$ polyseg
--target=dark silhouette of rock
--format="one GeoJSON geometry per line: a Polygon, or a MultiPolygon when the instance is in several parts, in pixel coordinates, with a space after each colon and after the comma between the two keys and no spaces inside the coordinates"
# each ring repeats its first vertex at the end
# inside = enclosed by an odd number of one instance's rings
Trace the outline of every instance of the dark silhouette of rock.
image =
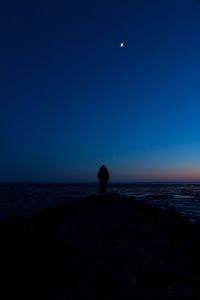
{"type": "Polygon", "coordinates": [[[148,205],[130,198],[110,193],[107,197],[95,196],[82,198],[60,205],[47,208],[37,212],[31,217],[22,219],[18,218],[0,222],[0,256],[1,298],[7,300],[13,299],[28,300],[59,300],[63,299],[78,300],[108,300],[112,299],[119,300],[139,300],[143,299],[166,300],[189,299],[200,300],[200,246],[198,242],[200,225],[191,224],[175,212],[148,205]]]}
{"type": "Polygon", "coordinates": [[[104,165],[102,165],[99,170],[97,176],[99,180],[99,193],[101,194],[105,194],[107,186],[107,183],[109,179],[109,173],[107,169],[104,165]]]}

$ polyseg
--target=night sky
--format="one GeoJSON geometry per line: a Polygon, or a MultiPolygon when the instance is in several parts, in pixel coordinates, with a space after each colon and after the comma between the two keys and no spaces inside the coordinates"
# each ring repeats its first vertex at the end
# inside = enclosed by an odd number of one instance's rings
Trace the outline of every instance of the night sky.
{"type": "Polygon", "coordinates": [[[0,181],[90,182],[96,180],[96,174],[101,164],[105,164],[109,168],[112,182],[153,181],[185,181],[200,180],[200,1],[184,0],[120,0],[73,0],[69,1],[25,0],[14,1],[2,0],[0,7],[0,181]],[[124,47],[120,48],[120,42],[124,42],[124,47]]]}

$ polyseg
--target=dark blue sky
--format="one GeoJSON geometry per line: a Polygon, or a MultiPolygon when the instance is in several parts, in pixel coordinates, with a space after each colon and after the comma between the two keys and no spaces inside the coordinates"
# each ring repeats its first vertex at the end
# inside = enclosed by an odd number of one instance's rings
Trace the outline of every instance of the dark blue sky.
{"type": "Polygon", "coordinates": [[[0,181],[94,181],[97,169],[103,163],[108,166],[113,181],[161,180],[200,180],[200,33],[200,4],[191,0],[136,0],[50,1],[11,1],[1,1],[0,8],[0,133],[1,138],[0,155],[0,181]],[[125,48],[120,48],[120,41],[125,42],[125,48]]]}

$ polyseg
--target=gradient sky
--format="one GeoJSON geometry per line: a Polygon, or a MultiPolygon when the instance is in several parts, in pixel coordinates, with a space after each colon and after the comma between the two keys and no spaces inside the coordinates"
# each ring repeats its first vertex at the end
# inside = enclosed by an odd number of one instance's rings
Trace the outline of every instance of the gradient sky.
{"type": "Polygon", "coordinates": [[[200,1],[184,0],[120,0],[82,0],[72,1],[22,0],[16,1],[5,0],[0,3],[0,159],[0,181],[95,181],[98,168],[102,164],[106,164],[110,171],[112,181],[149,181],[200,180],[200,1]],[[125,48],[120,48],[120,41],[125,42],[125,48]]]}

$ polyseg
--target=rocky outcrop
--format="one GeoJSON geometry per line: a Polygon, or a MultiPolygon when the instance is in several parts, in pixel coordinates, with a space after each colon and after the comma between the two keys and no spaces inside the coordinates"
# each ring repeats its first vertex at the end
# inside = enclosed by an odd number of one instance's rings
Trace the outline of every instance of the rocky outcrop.
{"type": "Polygon", "coordinates": [[[15,217],[9,221],[2,221],[0,225],[1,241],[1,254],[0,258],[2,282],[2,290],[8,299],[20,298],[25,299],[141,299],[200,299],[200,273],[199,248],[197,240],[199,229],[199,225],[190,224],[176,213],[147,205],[118,195],[109,195],[83,198],[76,202],[49,208],[36,213],[33,217],[27,219],[19,216],[15,217]]]}

